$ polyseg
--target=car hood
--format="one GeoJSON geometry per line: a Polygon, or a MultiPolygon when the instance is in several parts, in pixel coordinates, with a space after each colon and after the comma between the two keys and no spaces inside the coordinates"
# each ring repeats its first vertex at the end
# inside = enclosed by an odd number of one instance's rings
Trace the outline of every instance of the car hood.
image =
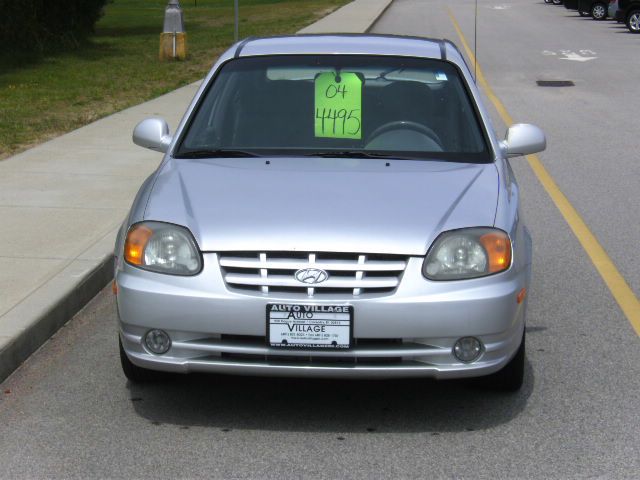
{"type": "Polygon", "coordinates": [[[493,164],[472,164],[435,161],[309,158],[235,158],[198,160],[169,159],[161,168],[147,202],[144,219],[169,222],[189,227],[202,251],[291,251],[324,252],[389,253],[423,256],[440,231],[472,226],[493,226],[495,217],[499,184],[497,170],[493,164]]]}

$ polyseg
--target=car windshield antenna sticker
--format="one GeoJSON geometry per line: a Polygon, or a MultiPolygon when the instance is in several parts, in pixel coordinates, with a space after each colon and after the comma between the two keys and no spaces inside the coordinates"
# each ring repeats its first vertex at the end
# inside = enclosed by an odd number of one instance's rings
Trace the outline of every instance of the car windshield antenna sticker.
{"type": "Polygon", "coordinates": [[[329,72],[318,74],[315,80],[315,137],[358,139],[362,139],[362,111],[361,107],[362,101],[362,81],[356,73],[341,72],[337,74],[329,72]]]}

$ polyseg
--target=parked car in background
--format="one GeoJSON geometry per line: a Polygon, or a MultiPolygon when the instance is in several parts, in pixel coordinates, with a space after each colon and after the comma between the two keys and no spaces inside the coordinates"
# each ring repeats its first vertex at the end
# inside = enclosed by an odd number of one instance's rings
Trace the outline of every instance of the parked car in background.
{"type": "Polygon", "coordinates": [[[614,18],[617,20],[625,22],[629,30],[633,33],[640,33],[640,0],[618,0],[618,9],[614,18]]]}
{"type": "MultiPolygon", "coordinates": [[[[579,0],[567,0],[563,2],[565,8],[569,10],[574,10],[578,11],[578,6],[579,0]]],[[[586,11],[579,11],[580,16],[587,16],[590,14],[586,11]]]]}
{"type": "Polygon", "coordinates": [[[618,22],[622,22],[622,20],[618,19],[616,16],[616,12],[617,12],[619,8],[619,4],[618,0],[610,0],[610,2],[608,8],[608,16],[613,19],[617,20],[618,22]]]}
{"type": "Polygon", "coordinates": [[[596,20],[603,20],[607,18],[608,8],[608,4],[603,0],[565,0],[564,3],[565,8],[572,10],[577,10],[581,16],[590,16],[596,20]]]}

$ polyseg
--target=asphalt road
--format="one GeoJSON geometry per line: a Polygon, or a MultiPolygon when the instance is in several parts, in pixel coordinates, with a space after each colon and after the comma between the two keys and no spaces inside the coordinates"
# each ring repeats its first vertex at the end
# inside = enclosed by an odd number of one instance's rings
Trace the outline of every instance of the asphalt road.
{"type": "MultiPolygon", "coordinates": [[[[523,159],[511,161],[523,191],[524,213],[534,239],[534,280],[529,302],[527,383],[518,395],[506,395],[480,390],[455,382],[352,382],[210,377],[175,377],[160,385],[130,386],[121,374],[117,355],[115,301],[107,288],[0,387],[0,478],[203,477],[281,478],[285,477],[558,478],[594,477],[638,479],[640,468],[640,341],[575,237],[523,159]]],[[[639,38],[610,22],[597,23],[538,1],[513,0],[505,3],[480,2],[477,56],[491,85],[515,120],[536,123],[548,131],[549,149],[539,157],[611,256],[637,295],[640,291],[639,167],[636,151],[637,127],[632,127],[638,102],[629,93],[637,90],[639,38]],[[575,88],[541,88],[535,80],[573,80],[575,88]],[[572,52],[592,61],[561,60],[572,52]]],[[[459,43],[444,1],[396,0],[373,31],[447,37],[459,43]]],[[[457,0],[454,13],[468,40],[473,44],[473,2],[457,0]]],[[[496,129],[505,129],[496,114],[496,129]]]]}

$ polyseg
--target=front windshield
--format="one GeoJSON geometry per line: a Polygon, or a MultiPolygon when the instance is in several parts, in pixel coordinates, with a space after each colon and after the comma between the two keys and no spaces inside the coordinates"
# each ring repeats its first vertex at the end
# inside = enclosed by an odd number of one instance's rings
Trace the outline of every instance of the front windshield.
{"type": "Polygon", "coordinates": [[[179,158],[222,156],[228,154],[280,156],[286,155],[359,156],[430,159],[482,163],[491,161],[486,140],[475,110],[456,67],[446,61],[383,56],[341,55],[251,56],[232,60],[221,68],[189,121],[175,154],[179,158]]]}

